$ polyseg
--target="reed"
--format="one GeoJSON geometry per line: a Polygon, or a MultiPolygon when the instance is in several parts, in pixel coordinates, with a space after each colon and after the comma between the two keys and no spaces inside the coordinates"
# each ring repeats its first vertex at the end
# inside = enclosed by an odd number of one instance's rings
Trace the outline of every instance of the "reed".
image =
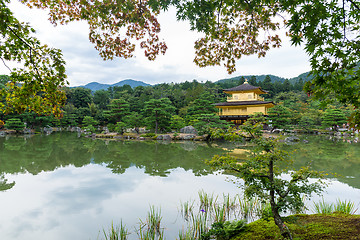
{"type": "Polygon", "coordinates": [[[183,202],[180,202],[180,209],[181,209],[180,211],[183,218],[187,221],[189,221],[189,218],[193,212],[194,206],[194,201],[187,201],[183,202]]]}
{"type": "Polygon", "coordinates": [[[214,222],[222,222],[222,223],[226,221],[227,219],[226,215],[227,217],[226,206],[224,205],[218,205],[220,206],[215,206],[214,209],[214,222]]]}
{"type": "Polygon", "coordinates": [[[261,203],[258,198],[242,198],[239,196],[238,195],[239,209],[239,215],[241,219],[245,219],[247,222],[253,219],[258,215],[257,213],[258,209],[261,209],[261,203]]]}
{"type": "Polygon", "coordinates": [[[225,213],[228,220],[229,219],[233,216],[235,217],[235,213],[237,208],[236,200],[236,196],[235,198],[231,198],[229,194],[223,194],[223,208],[225,209],[225,213]]]}
{"type": "Polygon", "coordinates": [[[356,213],[358,209],[355,208],[355,204],[353,202],[345,200],[343,201],[342,202],[339,198],[334,206],[334,211],[346,214],[354,214],[356,213]]]}
{"type": "Polygon", "coordinates": [[[192,234],[191,234],[188,236],[192,239],[200,239],[202,234],[208,231],[207,220],[207,219],[206,215],[198,214],[199,215],[194,215],[192,223],[193,223],[192,230],[192,234]]]}
{"type": "Polygon", "coordinates": [[[199,208],[205,210],[203,211],[209,212],[214,204],[217,202],[217,195],[215,198],[213,193],[211,194],[206,193],[202,190],[198,192],[199,200],[200,201],[199,208]]]}
{"type": "Polygon", "coordinates": [[[120,226],[116,226],[115,228],[112,221],[111,227],[108,233],[107,234],[105,230],[103,230],[105,240],[126,240],[129,233],[125,225],[123,225],[122,220],[120,226]]]}
{"type": "Polygon", "coordinates": [[[325,202],[323,198],[322,201],[317,202],[314,202],[314,206],[313,209],[315,213],[322,214],[330,214],[334,212],[334,206],[331,202],[330,204],[325,202]]]}
{"type": "Polygon", "coordinates": [[[154,206],[150,206],[150,211],[149,211],[145,222],[143,222],[140,218],[139,229],[137,229],[137,233],[139,237],[140,240],[160,240],[164,239],[164,231],[161,227],[161,219],[162,221],[161,213],[161,209],[155,209],[155,207],[154,206]]]}

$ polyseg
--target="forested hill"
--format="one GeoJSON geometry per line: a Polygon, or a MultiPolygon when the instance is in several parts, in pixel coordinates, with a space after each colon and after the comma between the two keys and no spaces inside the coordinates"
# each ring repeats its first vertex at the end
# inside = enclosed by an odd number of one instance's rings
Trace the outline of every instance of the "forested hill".
{"type": "MultiPolygon", "coordinates": [[[[264,81],[267,77],[270,78],[272,83],[278,82],[279,83],[283,83],[288,80],[293,85],[297,83],[301,79],[302,83],[308,81],[311,79],[308,72],[306,72],[296,77],[289,79],[284,78],[273,75],[251,75],[237,76],[232,78],[224,79],[219,80],[214,83],[217,83],[226,86],[229,84],[231,85],[235,84],[240,85],[246,78],[254,85],[264,81]]],[[[93,92],[100,90],[106,90],[110,87],[121,87],[128,84],[131,88],[135,88],[139,86],[151,86],[151,85],[143,82],[130,79],[126,79],[114,84],[104,84],[96,82],[92,82],[87,84],[83,86],[75,86],[78,87],[83,87],[89,89],[93,92]]]]}
{"type": "Polygon", "coordinates": [[[76,86],[78,87],[82,87],[90,89],[92,91],[102,90],[106,90],[110,87],[118,86],[119,87],[126,85],[128,85],[132,87],[133,88],[140,86],[150,86],[150,84],[145,83],[141,81],[138,81],[130,79],[125,79],[127,80],[123,80],[114,84],[103,84],[96,82],[92,82],[87,84],[83,86],[76,86]]]}
{"type": "Polygon", "coordinates": [[[309,77],[309,72],[305,72],[307,73],[303,73],[296,77],[288,79],[286,78],[280,77],[273,75],[248,75],[238,76],[231,78],[218,80],[216,83],[222,83],[238,81],[244,79],[252,80],[252,81],[256,80],[256,82],[263,82],[266,78],[267,76],[271,78],[271,82],[279,82],[283,83],[286,79],[287,80],[292,84],[296,83],[299,79],[301,79],[305,82],[311,80],[311,74],[309,77]]]}

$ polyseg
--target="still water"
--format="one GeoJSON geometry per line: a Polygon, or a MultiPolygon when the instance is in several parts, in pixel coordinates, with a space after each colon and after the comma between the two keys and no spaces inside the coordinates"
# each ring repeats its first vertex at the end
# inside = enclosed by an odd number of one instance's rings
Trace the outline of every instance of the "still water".
{"type": "MultiPolygon", "coordinates": [[[[241,192],[238,187],[229,181],[235,177],[215,173],[203,163],[203,159],[210,159],[213,155],[226,153],[225,148],[229,149],[233,146],[190,142],[172,143],[124,141],[117,142],[79,138],[73,133],[59,133],[47,136],[17,137],[0,138],[0,227],[0,239],[9,240],[25,239],[29,240],[102,239],[102,228],[108,229],[112,222],[116,225],[122,221],[132,232],[130,240],[138,238],[134,230],[141,219],[145,219],[150,206],[161,207],[166,238],[174,240],[183,224],[179,215],[180,201],[197,200],[198,190],[221,195],[228,192],[232,196],[241,192]]],[[[315,169],[331,173],[339,173],[336,177],[331,176],[328,180],[330,184],[324,193],[325,201],[335,202],[339,198],[353,201],[359,205],[360,193],[360,144],[329,140],[322,137],[303,136],[308,142],[303,141],[294,145],[284,146],[288,151],[294,151],[295,168],[311,162],[315,169]]],[[[314,196],[314,200],[320,200],[319,196],[314,196]]]]}

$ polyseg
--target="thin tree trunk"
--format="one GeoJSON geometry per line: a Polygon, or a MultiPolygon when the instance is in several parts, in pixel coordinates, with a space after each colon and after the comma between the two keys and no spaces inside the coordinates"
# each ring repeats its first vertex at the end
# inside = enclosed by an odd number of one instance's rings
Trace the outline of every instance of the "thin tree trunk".
{"type": "Polygon", "coordinates": [[[287,239],[292,239],[291,233],[282,220],[279,214],[278,208],[275,201],[275,186],[274,179],[273,164],[273,160],[270,160],[269,165],[269,178],[271,186],[270,195],[270,203],[275,224],[277,225],[279,229],[282,236],[287,239]]]}
{"type": "Polygon", "coordinates": [[[155,133],[158,134],[158,117],[156,112],[155,117],[155,133]]]}

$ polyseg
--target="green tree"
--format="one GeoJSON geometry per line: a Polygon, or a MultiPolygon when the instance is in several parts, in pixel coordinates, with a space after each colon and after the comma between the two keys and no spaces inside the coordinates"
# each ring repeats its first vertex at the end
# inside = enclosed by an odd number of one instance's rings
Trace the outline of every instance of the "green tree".
{"type": "Polygon", "coordinates": [[[271,79],[269,75],[267,75],[263,81],[264,82],[261,82],[260,86],[266,91],[268,91],[267,97],[273,97],[274,93],[274,87],[271,79]]]}
{"type": "Polygon", "coordinates": [[[324,113],[322,120],[322,125],[326,127],[332,127],[336,130],[339,128],[336,126],[340,126],[345,123],[346,123],[346,117],[344,113],[341,109],[336,108],[327,108],[324,113]]]}
{"type": "MultiPolygon", "coordinates": [[[[282,43],[277,30],[286,29],[292,43],[296,45],[303,44],[305,50],[310,57],[312,81],[305,86],[306,92],[322,98],[333,92],[342,103],[349,103],[360,108],[360,87],[358,83],[360,74],[360,37],[359,33],[360,5],[359,0],[327,0],[311,1],[307,0],[293,1],[265,0],[239,1],[206,0],[140,1],[127,1],[125,5],[112,0],[105,4],[99,0],[54,1],[50,0],[21,0],[26,6],[46,9],[49,13],[49,19],[54,25],[65,24],[74,21],[86,21],[89,25],[89,38],[104,60],[116,57],[132,57],[138,42],[148,60],[154,60],[158,54],[165,53],[167,46],[159,39],[160,25],[157,18],[160,11],[166,11],[171,5],[177,9],[177,20],[189,20],[191,28],[205,34],[195,42],[195,63],[201,67],[216,65],[224,65],[230,74],[236,70],[236,60],[245,55],[255,54],[259,57],[264,57],[271,47],[279,47],[282,43]],[[283,16],[278,18],[273,16],[283,16]]],[[[2,43],[0,55],[5,61],[20,61],[25,68],[12,71],[6,90],[2,89],[0,93],[6,100],[0,107],[3,112],[15,111],[20,112],[27,110],[60,114],[60,105],[64,104],[64,94],[59,87],[65,85],[65,70],[60,51],[43,45],[31,35],[34,31],[31,27],[15,18],[7,6],[10,0],[4,0],[0,3],[2,43]]],[[[193,101],[195,96],[191,90],[185,95],[187,103],[193,101]]],[[[193,84],[195,91],[199,95],[199,85],[193,84]]]]}
{"type": "Polygon", "coordinates": [[[94,118],[90,116],[85,116],[83,120],[83,125],[87,127],[92,126],[98,125],[98,121],[94,120],[94,118]]]}
{"type": "Polygon", "coordinates": [[[285,129],[289,128],[289,126],[291,119],[291,112],[288,108],[280,104],[275,106],[274,107],[269,109],[268,113],[268,117],[271,122],[273,129],[278,128],[285,129]]]}
{"type": "Polygon", "coordinates": [[[204,134],[209,134],[209,137],[211,137],[211,134],[214,128],[219,129],[227,129],[230,125],[229,123],[223,120],[220,120],[218,116],[214,114],[197,114],[199,115],[195,115],[192,124],[197,130],[199,134],[203,135],[204,134]]]}
{"type": "Polygon", "coordinates": [[[78,87],[74,89],[73,88],[70,94],[71,94],[70,100],[69,102],[73,104],[76,108],[85,108],[89,106],[90,103],[91,105],[92,99],[91,90],[86,88],[78,87]]]}
{"type": "Polygon", "coordinates": [[[26,23],[19,21],[13,14],[7,5],[10,3],[10,0],[4,0],[0,2],[0,30],[1,34],[0,38],[1,44],[0,53],[0,57],[5,66],[10,72],[9,81],[5,84],[5,88],[0,88],[0,96],[3,100],[0,104],[0,112],[9,113],[15,112],[20,113],[27,111],[42,114],[50,114],[61,115],[61,108],[65,101],[65,94],[60,88],[66,84],[65,65],[61,51],[41,44],[39,40],[34,37],[35,30],[26,23]],[[21,67],[11,69],[7,66],[6,62],[17,62],[21,67]]]}
{"type": "Polygon", "coordinates": [[[93,101],[96,105],[97,104],[100,109],[106,109],[108,104],[110,103],[110,96],[109,91],[103,90],[99,90],[94,92],[93,101]]]}
{"type": "Polygon", "coordinates": [[[113,99],[108,106],[109,110],[104,112],[108,118],[111,123],[114,123],[122,121],[123,117],[125,117],[129,112],[129,103],[125,100],[121,98],[119,99],[113,99]]]}
{"type": "Polygon", "coordinates": [[[304,114],[306,115],[302,115],[299,121],[299,126],[307,131],[311,130],[315,125],[316,123],[316,121],[313,116],[309,114],[304,114]]]}
{"type": "Polygon", "coordinates": [[[278,227],[283,237],[292,239],[291,234],[285,225],[280,215],[288,210],[298,212],[304,207],[303,196],[310,197],[312,193],[320,193],[322,189],[321,181],[313,182],[308,181],[310,177],[322,177],[319,173],[310,169],[310,167],[302,167],[297,170],[294,169],[288,172],[291,178],[286,179],[280,177],[284,170],[284,166],[290,167],[292,163],[287,152],[283,151],[276,139],[268,138],[264,137],[262,133],[263,125],[265,121],[263,117],[259,116],[252,117],[240,127],[246,137],[251,137],[251,141],[255,146],[252,150],[252,154],[245,160],[241,160],[229,155],[222,156],[216,155],[208,163],[212,166],[218,169],[222,169],[230,172],[245,181],[242,185],[247,197],[258,197],[263,201],[268,201],[271,206],[271,210],[275,223],[278,227]]]}
{"type": "Polygon", "coordinates": [[[214,96],[207,92],[206,92],[202,94],[196,99],[188,105],[187,112],[188,115],[209,114],[211,114],[216,112],[216,109],[213,104],[214,102],[214,96]]]}
{"type": "Polygon", "coordinates": [[[118,133],[123,134],[125,132],[127,124],[123,122],[117,122],[115,126],[115,131],[118,133]]]}
{"type": "Polygon", "coordinates": [[[172,114],[171,119],[170,125],[171,129],[178,131],[182,128],[185,127],[185,122],[183,118],[177,115],[173,115],[172,114]]]}
{"type": "Polygon", "coordinates": [[[24,123],[20,120],[22,119],[16,118],[12,118],[7,120],[6,121],[4,126],[6,129],[17,130],[15,131],[19,132],[23,130],[25,126],[24,123]]]}
{"type": "Polygon", "coordinates": [[[165,131],[170,129],[171,117],[175,110],[175,107],[172,106],[171,101],[167,98],[163,98],[161,99],[151,99],[150,101],[146,102],[145,101],[144,115],[146,118],[147,125],[152,129],[154,129],[155,133],[158,133],[159,129],[165,131]]]}
{"type": "Polygon", "coordinates": [[[0,89],[5,88],[5,86],[10,80],[9,76],[5,75],[0,75],[0,89]]]}
{"type": "Polygon", "coordinates": [[[140,114],[136,112],[131,112],[126,116],[124,118],[124,122],[126,123],[127,127],[134,128],[137,133],[139,134],[139,129],[140,127],[144,127],[145,125],[144,117],[140,114]]]}

